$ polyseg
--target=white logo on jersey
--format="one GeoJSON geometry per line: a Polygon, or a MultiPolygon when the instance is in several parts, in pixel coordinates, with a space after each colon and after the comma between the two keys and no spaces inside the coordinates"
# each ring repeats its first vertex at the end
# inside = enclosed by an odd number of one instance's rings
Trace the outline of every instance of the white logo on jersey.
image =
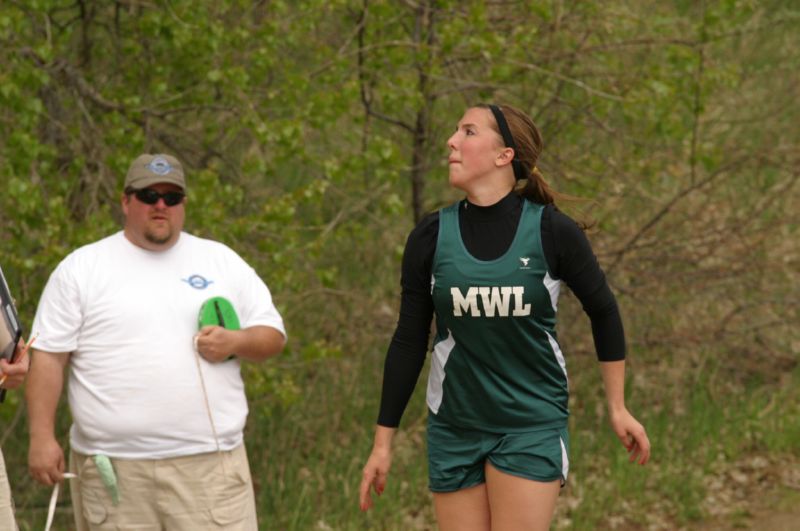
{"type": "Polygon", "coordinates": [[[470,287],[464,296],[457,287],[451,287],[451,294],[453,302],[453,315],[459,317],[466,313],[474,318],[482,315],[478,305],[478,294],[486,317],[508,317],[510,303],[513,295],[514,305],[512,316],[527,316],[531,314],[531,303],[525,304],[523,300],[524,292],[524,286],[502,287],[470,287]]]}
{"type": "Polygon", "coordinates": [[[530,258],[528,257],[520,257],[519,259],[521,262],[523,267],[527,267],[530,260],[530,258]]]}

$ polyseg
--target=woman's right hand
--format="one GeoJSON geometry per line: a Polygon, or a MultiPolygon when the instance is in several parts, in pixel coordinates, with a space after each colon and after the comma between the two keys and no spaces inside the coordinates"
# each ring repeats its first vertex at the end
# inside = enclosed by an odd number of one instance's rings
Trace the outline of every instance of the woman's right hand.
{"type": "Polygon", "coordinates": [[[373,448],[371,453],[364,468],[359,492],[360,510],[365,511],[372,507],[373,502],[370,489],[373,489],[378,496],[382,495],[385,488],[392,458],[391,453],[391,442],[396,429],[382,426],[377,426],[373,448]]]}

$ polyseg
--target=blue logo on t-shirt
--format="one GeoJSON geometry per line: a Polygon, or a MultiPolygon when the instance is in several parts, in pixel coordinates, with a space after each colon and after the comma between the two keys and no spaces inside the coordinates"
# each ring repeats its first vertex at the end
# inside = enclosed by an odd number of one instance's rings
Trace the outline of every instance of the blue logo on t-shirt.
{"type": "Polygon", "coordinates": [[[202,290],[207,288],[214,281],[205,279],[202,275],[194,274],[186,279],[182,279],[183,281],[188,283],[193,288],[202,290]]]}

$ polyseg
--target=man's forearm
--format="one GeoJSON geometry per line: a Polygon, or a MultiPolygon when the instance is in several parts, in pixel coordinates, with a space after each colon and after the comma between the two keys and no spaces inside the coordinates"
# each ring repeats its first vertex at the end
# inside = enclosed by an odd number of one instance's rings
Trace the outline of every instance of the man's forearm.
{"type": "Polygon", "coordinates": [[[25,393],[29,419],[29,428],[31,439],[43,437],[50,438],[55,436],[55,416],[63,386],[64,370],[69,358],[69,353],[50,353],[35,350],[31,358],[31,366],[29,371],[25,393]]]}
{"type": "Polygon", "coordinates": [[[277,329],[266,326],[254,326],[239,331],[234,347],[233,353],[238,357],[245,360],[259,362],[276,355],[282,351],[286,341],[284,336],[277,329]]]}

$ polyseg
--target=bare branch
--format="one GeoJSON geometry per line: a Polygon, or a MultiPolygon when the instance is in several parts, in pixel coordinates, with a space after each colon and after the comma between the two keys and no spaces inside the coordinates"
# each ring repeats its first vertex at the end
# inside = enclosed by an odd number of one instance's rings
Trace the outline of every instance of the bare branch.
{"type": "Polygon", "coordinates": [[[638,240],[664,218],[680,200],[687,196],[692,192],[702,188],[712,183],[729,169],[741,164],[742,160],[738,159],[719,168],[701,180],[693,183],[677,193],[665,204],[617,251],[611,254],[617,255],[614,260],[605,270],[610,274],[616,267],[627,253],[631,251],[638,240]]]}
{"type": "Polygon", "coordinates": [[[591,94],[615,101],[625,101],[622,97],[599,90],[591,87],[582,81],[570,78],[559,73],[544,68],[532,63],[513,60],[514,59],[506,59],[507,63],[526,69],[535,71],[571,84],[580,88],[591,94]]]}

